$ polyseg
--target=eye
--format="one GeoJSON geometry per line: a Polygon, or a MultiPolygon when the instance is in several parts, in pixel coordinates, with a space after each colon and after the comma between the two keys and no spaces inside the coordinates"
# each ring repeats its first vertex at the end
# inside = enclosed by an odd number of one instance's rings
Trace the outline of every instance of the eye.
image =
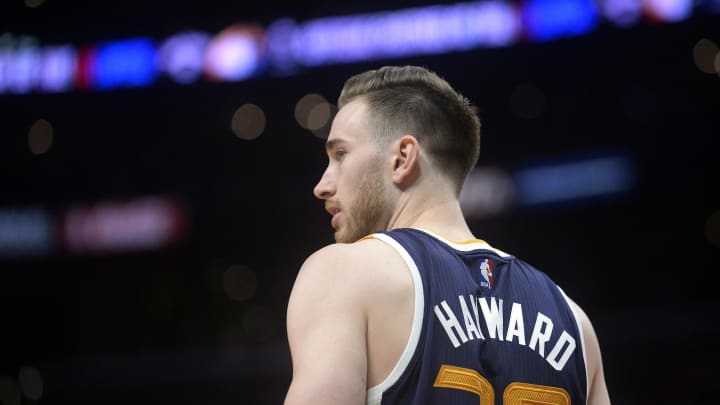
{"type": "Polygon", "coordinates": [[[338,160],[342,160],[345,156],[347,153],[345,150],[341,149],[337,149],[335,152],[335,158],[338,160]]]}

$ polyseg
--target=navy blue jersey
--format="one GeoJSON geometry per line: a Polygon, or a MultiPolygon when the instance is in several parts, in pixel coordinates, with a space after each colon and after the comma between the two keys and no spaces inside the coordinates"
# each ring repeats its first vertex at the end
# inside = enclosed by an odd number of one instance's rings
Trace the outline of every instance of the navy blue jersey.
{"type": "Polygon", "coordinates": [[[587,378],[581,324],[561,289],[545,274],[519,259],[491,247],[481,239],[464,242],[449,241],[428,231],[413,229],[400,229],[371,235],[393,247],[404,259],[411,271],[415,284],[415,314],[408,344],[395,368],[384,382],[368,390],[368,404],[470,404],[474,405],[549,404],[586,404],[587,378]]]}

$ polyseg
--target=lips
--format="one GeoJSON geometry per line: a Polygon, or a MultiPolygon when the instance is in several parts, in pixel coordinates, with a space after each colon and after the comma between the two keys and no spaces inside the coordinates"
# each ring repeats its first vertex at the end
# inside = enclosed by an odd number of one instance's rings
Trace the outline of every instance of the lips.
{"type": "Polygon", "coordinates": [[[331,220],[331,225],[333,228],[337,230],[339,226],[339,224],[340,218],[342,214],[341,212],[336,212],[338,213],[334,214],[331,220]]]}
{"type": "Polygon", "coordinates": [[[330,205],[326,205],[326,210],[332,217],[331,222],[331,226],[335,229],[337,229],[339,225],[339,221],[342,214],[341,213],[340,209],[336,206],[330,205]]]}

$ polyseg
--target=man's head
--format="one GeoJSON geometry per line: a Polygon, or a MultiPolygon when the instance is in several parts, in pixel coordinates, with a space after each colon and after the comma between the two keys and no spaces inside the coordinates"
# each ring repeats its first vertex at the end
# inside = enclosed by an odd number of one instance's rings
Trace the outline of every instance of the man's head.
{"type": "Polygon", "coordinates": [[[388,228],[399,191],[413,183],[420,171],[420,160],[424,160],[431,170],[458,195],[467,174],[476,163],[479,147],[479,122],[475,110],[468,101],[435,74],[423,68],[409,66],[405,67],[387,67],[359,74],[347,80],[338,101],[339,111],[334,120],[326,145],[330,163],[313,193],[319,198],[325,200],[327,210],[333,215],[332,224],[336,231],[335,238],[337,242],[353,242],[371,232],[388,228]],[[420,157],[421,148],[424,154],[420,157]]]}
{"type": "Polygon", "coordinates": [[[454,185],[458,196],[468,172],[475,166],[479,154],[480,134],[480,123],[476,110],[465,97],[454,90],[446,81],[427,69],[415,66],[386,66],[376,70],[370,70],[351,77],[346,81],[337,103],[340,109],[353,100],[360,99],[367,104],[376,139],[381,145],[387,145],[403,135],[411,135],[415,137],[437,167],[454,185]]]}

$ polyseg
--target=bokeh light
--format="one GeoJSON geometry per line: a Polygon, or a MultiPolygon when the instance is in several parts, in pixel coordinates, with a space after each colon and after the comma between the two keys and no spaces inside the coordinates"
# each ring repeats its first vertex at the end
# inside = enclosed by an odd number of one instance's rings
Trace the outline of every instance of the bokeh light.
{"type": "Polygon", "coordinates": [[[321,103],[326,102],[325,98],[318,94],[311,93],[304,96],[296,103],[294,112],[296,120],[301,127],[308,129],[308,120],[310,112],[316,105],[321,103]]]}
{"type": "Polygon", "coordinates": [[[187,84],[195,82],[200,76],[203,70],[204,55],[207,45],[211,39],[210,35],[202,32],[194,31],[189,31],[176,34],[167,39],[159,48],[158,57],[158,62],[162,69],[168,73],[177,83],[187,84]]]}
{"type": "Polygon", "coordinates": [[[40,6],[44,4],[45,0],[25,0],[25,3],[26,7],[33,8],[39,7],[40,6]]]}
{"type": "Polygon", "coordinates": [[[693,0],[643,0],[643,5],[647,14],[655,20],[667,22],[678,22],[687,18],[691,15],[693,6],[693,0]]]}
{"type": "Polygon", "coordinates": [[[317,126],[319,121],[322,119],[323,111],[323,107],[316,109],[319,106],[327,104],[327,100],[319,94],[312,93],[304,96],[295,104],[295,117],[299,125],[304,128],[312,130],[310,120],[311,114],[314,114],[312,126],[316,126],[315,130],[323,125],[317,126]]]}
{"type": "Polygon", "coordinates": [[[304,96],[296,103],[295,110],[295,118],[299,125],[313,133],[317,138],[327,138],[331,125],[333,117],[337,111],[337,107],[333,104],[328,102],[324,97],[318,94],[312,93],[304,96]]]}
{"type": "Polygon", "coordinates": [[[324,126],[328,124],[331,114],[331,107],[329,103],[325,102],[321,102],[312,107],[308,115],[307,124],[307,128],[314,131],[318,130],[324,126]]]}
{"type": "Polygon", "coordinates": [[[328,103],[322,103],[317,105],[311,110],[308,121],[311,132],[318,138],[325,139],[328,137],[331,127],[333,118],[337,112],[337,108],[334,104],[328,103]]]}
{"type": "Polygon", "coordinates": [[[260,136],[266,128],[266,117],[264,111],[256,105],[252,104],[244,104],[237,109],[233,115],[231,122],[231,127],[233,132],[238,138],[246,140],[251,140],[260,136]]]}
{"type": "Polygon", "coordinates": [[[642,13],[642,6],[640,0],[606,0],[599,4],[604,15],[615,24],[621,27],[628,27],[636,24],[642,13]]]}
{"type": "Polygon", "coordinates": [[[261,44],[262,40],[262,31],[259,27],[238,25],[233,25],[214,36],[209,42],[206,49],[204,62],[206,75],[213,80],[224,81],[237,81],[246,79],[252,76],[261,64],[263,48],[261,44]]]}
{"type": "Polygon", "coordinates": [[[515,191],[511,176],[503,169],[493,167],[473,168],[469,174],[464,184],[460,197],[460,203],[464,213],[469,218],[483,218],[500,213],[509,208],[513,202],[514,195],[515,191]]]}
{"type": "Polygon", "coordinates": [[[720,50],[716,44],[712,41],[704,38],[698,41],[693,48],[693,58],[696,65],[702,72],[711,74],[719,72],[718,71],[716,60],[717,61],[720,50]]]}
{"type": "Polygon", "coordinates": [[[45,119],[38,119],[31,127],[28,134],[28,146],[31,152],[36,155],[46,154],[52,146],[54,141],[54,130],[52,125],[45,119]]]}

